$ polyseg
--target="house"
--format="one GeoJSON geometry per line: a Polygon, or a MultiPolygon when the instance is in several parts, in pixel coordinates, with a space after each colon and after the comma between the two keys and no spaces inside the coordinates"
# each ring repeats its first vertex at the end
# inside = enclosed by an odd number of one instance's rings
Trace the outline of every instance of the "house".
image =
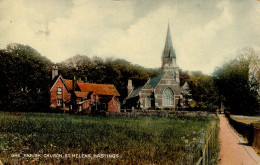
{"type": "Polygon", "coordinates": [[[102,109],[107,111],[108,112],[120,112],[120,104],[118,98],[120,95],[114,85],[110,84],[99,84],[87,83],[83,83],[77,82],[75,86],[75,93],[77,98],[81,98],[81,102],[79,102],[79,109],[87,109],[91,108],[92,110],[95,109],[102,109]],[[87,100],[82,97],[81,97],[79,92],[87,94],[87,100]]]}
{"type": "Polygon", "coordinates": [[[117,90],[113,84],[102,84],[84,83],[80,81],[65,79],[60,75],[58,75],[58,68],[54,65],[52,72],[53,84],[50,90],[50,106],[52,109],[73,110],[79,111],[86,110],[104,110],[107,112],[120,112],[120,103],[118,98],[120,95],[117,90]]]}
{"type": "Polygon", "coordinates": [[[125,100],[126,107],[131,108],[136,108],[147,109],[151,108],[170,109],[177,109],[178,107],[183,105],[183,89],[188,90],[188,84],[185,84],[185,87],[182,88],[180,85],[179,72],[179,68],[176,62],[176,54],[174,49],[172,43],[169,25],[168,26],[165,45],[164,50],[161,57],[162,63],[162,73],[156,76],[151,78],[143,85],[134,87],[132,80],[128,80],[128,85],[127,87],[128,91],[128,95],[125,100]]]}
{"type": "Polygon", "coordinates": [[[50,90],[50,106],[52,109],[56,109],[59,108],[64,110],[68,110],[72,109],[72,107],[68,105],[71,100],[71,93],[73,89],[73,85],[72,80],[68,80],[63,78],[61,75],[56,75],[58,74],[58,70],[56,66],[54,67],[53,68],[53,72],[52,76],[53,80],[53,84],[50,90]]]}

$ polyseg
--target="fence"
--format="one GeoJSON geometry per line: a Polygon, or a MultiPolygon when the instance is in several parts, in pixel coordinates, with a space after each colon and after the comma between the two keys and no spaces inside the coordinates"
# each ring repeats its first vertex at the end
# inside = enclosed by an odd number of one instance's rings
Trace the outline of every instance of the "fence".
{"type": "Polygon", "coordinates": [[[219,129],[217,121],[216,123],[208,135],[205,140],[205,144],[202,147],[199,153],[199,157],[197,157],[197,162],[196,160],[192,162],[192,164],[201,165],[215,164],[213,163],[217,161],[216,159],[218,159],[217,154],[218,156],[219,142],[219,129]]]}
{"type": "Polygon", "coordinates": [[[254,138],[253,142],[253,146],[259,150],[260,152],[260,126],[258,125],[254,127],[254,136],[253,140],[254,138]]]}

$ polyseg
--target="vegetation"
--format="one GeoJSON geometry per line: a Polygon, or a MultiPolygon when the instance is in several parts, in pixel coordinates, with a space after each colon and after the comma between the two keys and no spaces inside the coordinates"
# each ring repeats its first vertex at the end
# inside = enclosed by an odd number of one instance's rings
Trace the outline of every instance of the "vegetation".
{"type": "Polygon", "coordinates": [[[260,59],[254,54],[254,51],[250,50],[249,55],[245,53],[239,54],[239,56],[231,61],[227,62],[220,67],[216,69],[213,75],[214,79],[214,83],[219,95],[223,97],[223,102],[224,100],[225,106],[229,106],[231,114],[243,114],[245,115],[252,114],[250,115],[260,113],[258,112],[259,104],[259,92],[258,94],[259,86],[259,79],[256,78],[259,76],[260,66],[260,62],[259,64],[260,59]]]}
{"type": "Polygon", "coordinates": [[[0,77],[1,81],[0,86],[0,107],[3,109],[8,109],[13,111],[24,110],[30,110],[36,107],[40,107],[45,108],[48,106],[48,94],[50,82],[50,68],[52,64],[47,58],[41,56],[37,51],[30,47],[19,44],[9,44],[5,50],[0,50],[0,57],[1,61],[0,66],[0,77]]]}
{"type": "Polygon", "coordinates": [[[86,82],[92,83],[107,84],[114,84],[121,96],[122,102],[127,96],[127,84],[129,79],[133,80],[134,85],[139,86],[137,85],[143,84],[151,77],[158,75],[161,71],[158,67],[157,69],[145,68],[138,65],[134,65],[127,61],[122,59],[118,59],[108,58],[104,60],[102,58],[96,57],[90,58],[86,56],[82,55],[77,55],[68,59],[63,62],[58,64],[59,69],[64,77],[72,79],[74,76],[78,79],[80,79],[86,82]]]}
{"type": "Polygon", "coordinates": [[[260,119],[252,118],[242,117],[244,118],[241,117],[231,116],[231,118],[239,122],[247,124],[260,124],[260,119]]]}
{"type": "MultiPolygon", "coordinates": [[[[12,164],[35,163],[39,164],[54,163],[65,164],[78,163],[82,164],[93,163],[99,164],[102,163],[111,164],[115,163],[126,164],[186,164],[199,153],[201,148],[210,129],[218,122],[214,119],[209,117],[188,119],[174,118],[142,117],[129,118],[123,117],[97,117],[60,114],[34,113],[16,113],[0,112],[0,156],[3,163],[12,164]],[[110,158],[104,159],[99,158],[95,159],[83,158],[46,158],[42,157],[38,158],[12,158],[10,154],[35,154],[93,154],[119,154],[120,158],[114,159],[110,158]]],[[[217,156],[218,151],[209,151],[216,153],[212,160],[217,160],[217,156]]],[[[218,147],[218,141],[215,142],[218,147]]]]}
{"type": "MultiPolygon", "coordinates": [[[[180,71],[180,85],[184,85],[185,81],[189,84],[193,101],[190,105],[195,110],[201,109],[209,111],[215,111],[220,105],[221,101],[224,101],[224,105],[229,108],[232,114],[255,114],[259,113],[260,79],[260,60],[252,49],[249,49],[240,53],[238,57],[224,64],[216,69],[212,76],[203,74],[199,71],[188,72],[186,71],[180,71]]],[[[1,110],[18,111],[46,111],[49,105],[49,91],[51,84],[51,69],[54,64],[49,60],[41,55],[31,47],[19,44],[9,44],[6,49],[0,50],[0,78],[2,81],[0,84],[0,104],[1,110]]],[[[163,71],[158,68],[153,69],[149,68],[145,68],[138,65],[134,65],[127,61],[122,59],[118,59],[110,58],[104,59],[97,57],[90,58],[84,55],[77,55],[57,64],[60,72],[64,78],[72,79],[76,78],[86,82],[94,83],[113,84],[115,85],[120,94],[120,101],[123,102],[127,95],[127,84],[129,79],[133,79],[133,85],[138,86],[143,84],[151,77],[159,74],[163,71]]]]}
{"type": "Polygon", "coordinates": [[[213,77],[208,75],[206,75],[199,71],[194,71],[190,73],[184,72],[181,71],[180,73],[181,77],[180,75],[181,84],[185,82],[186,80],[189,85],[191,91],[192,97],[192,98],[194,101],[193,106],[191,103],[191,108],[200,109],[215,112],[220,104],[219,98],[216,91],[213,80],[213,77]]]}

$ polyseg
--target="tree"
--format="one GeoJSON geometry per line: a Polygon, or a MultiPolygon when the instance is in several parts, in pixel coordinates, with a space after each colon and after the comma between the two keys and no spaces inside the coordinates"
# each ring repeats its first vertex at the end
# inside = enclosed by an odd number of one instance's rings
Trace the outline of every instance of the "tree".
{"type": "Polygon", "coordinates": [[[143,85],[149,78],[157,75],[161,73],[161,71],[159,68],[153,69],[149,68],[145,68],[138,65],[134,65],[127,61],[122,59],[112,58],[106,58],[104,61],[101,57],[96,57],[90,58],[84,55],[77,55],[64,61],[58,64],[60,70],[62,75],[66,78],[72,79],[75,75],[78,80],[80,78],[86,82],[90,83],[107,84],[114,84],[120,94],[120,99],[121,101],[127,97],[127,84],[129,79],[132,79],[134,83],[137,87],[139,85],[143,85]]]}
{"type": "Polygon", "coordinates": [[[199,71],[194,71],[190,73],[189,80],[188,82],[190,87],[193,100],[196,101],[197,105],[200,109],[210,110],[211,111],[215,111],[220,103],[219,102],[219,98],[216,92],[212,76],[206,75],[199,71]]]}
{"type": "Polygon", "coordinates": [[[218,91],[219,95],[222,95],[225,99],[225,105],[230,107],[232,113],[239,114],[253,114],[257,113],[258,105],[258,101],[257,86],[258,84],[253,81],[250,81],[250,73],[251,69],[252,61],[256,60],[260,60],[255,56],[253,51],[246,51],[247,53],[251,53],[249,57],[245,52],[239,53],[238,57],[224,64],[220,67],[215,70],[213,74],[214,78],[214,83],[218,91]]]}
{"type": "Polygon", "coordinates": [[[42,104],[46,105],[49,104],[47,96],[50,82],[50,72],[51,62],[46,58],[42,56],[34,49],[28,46],[23,45],[19,44],[9,44],[6,49],[0,50],[0,57],[1,61],[0,68],[0,79],[2,80],[0,88],[1,98],[0,104],[3,110],[27,110],[32,109],[38,107],[43,107],[42,104]],[[40,104],[41,106],[35,106],[40,104]]]}

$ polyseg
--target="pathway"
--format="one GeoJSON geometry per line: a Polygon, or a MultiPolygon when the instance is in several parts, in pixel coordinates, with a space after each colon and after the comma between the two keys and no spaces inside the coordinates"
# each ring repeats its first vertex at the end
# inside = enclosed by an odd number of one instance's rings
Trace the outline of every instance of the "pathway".
{"type": "Polygon", "coordinates": [[[257,162],[259,158],[251,147],[247,146],[243,143],[241,143],[241,141],[234,131],[229,127],[228,122],[224,115],[220,115],[220,160],[221,158],[219,165],[260,165],[260,162],[257,162]],[[250,149],[246,149],[246,147],[251,148],[251,151],[250,149]]]}

